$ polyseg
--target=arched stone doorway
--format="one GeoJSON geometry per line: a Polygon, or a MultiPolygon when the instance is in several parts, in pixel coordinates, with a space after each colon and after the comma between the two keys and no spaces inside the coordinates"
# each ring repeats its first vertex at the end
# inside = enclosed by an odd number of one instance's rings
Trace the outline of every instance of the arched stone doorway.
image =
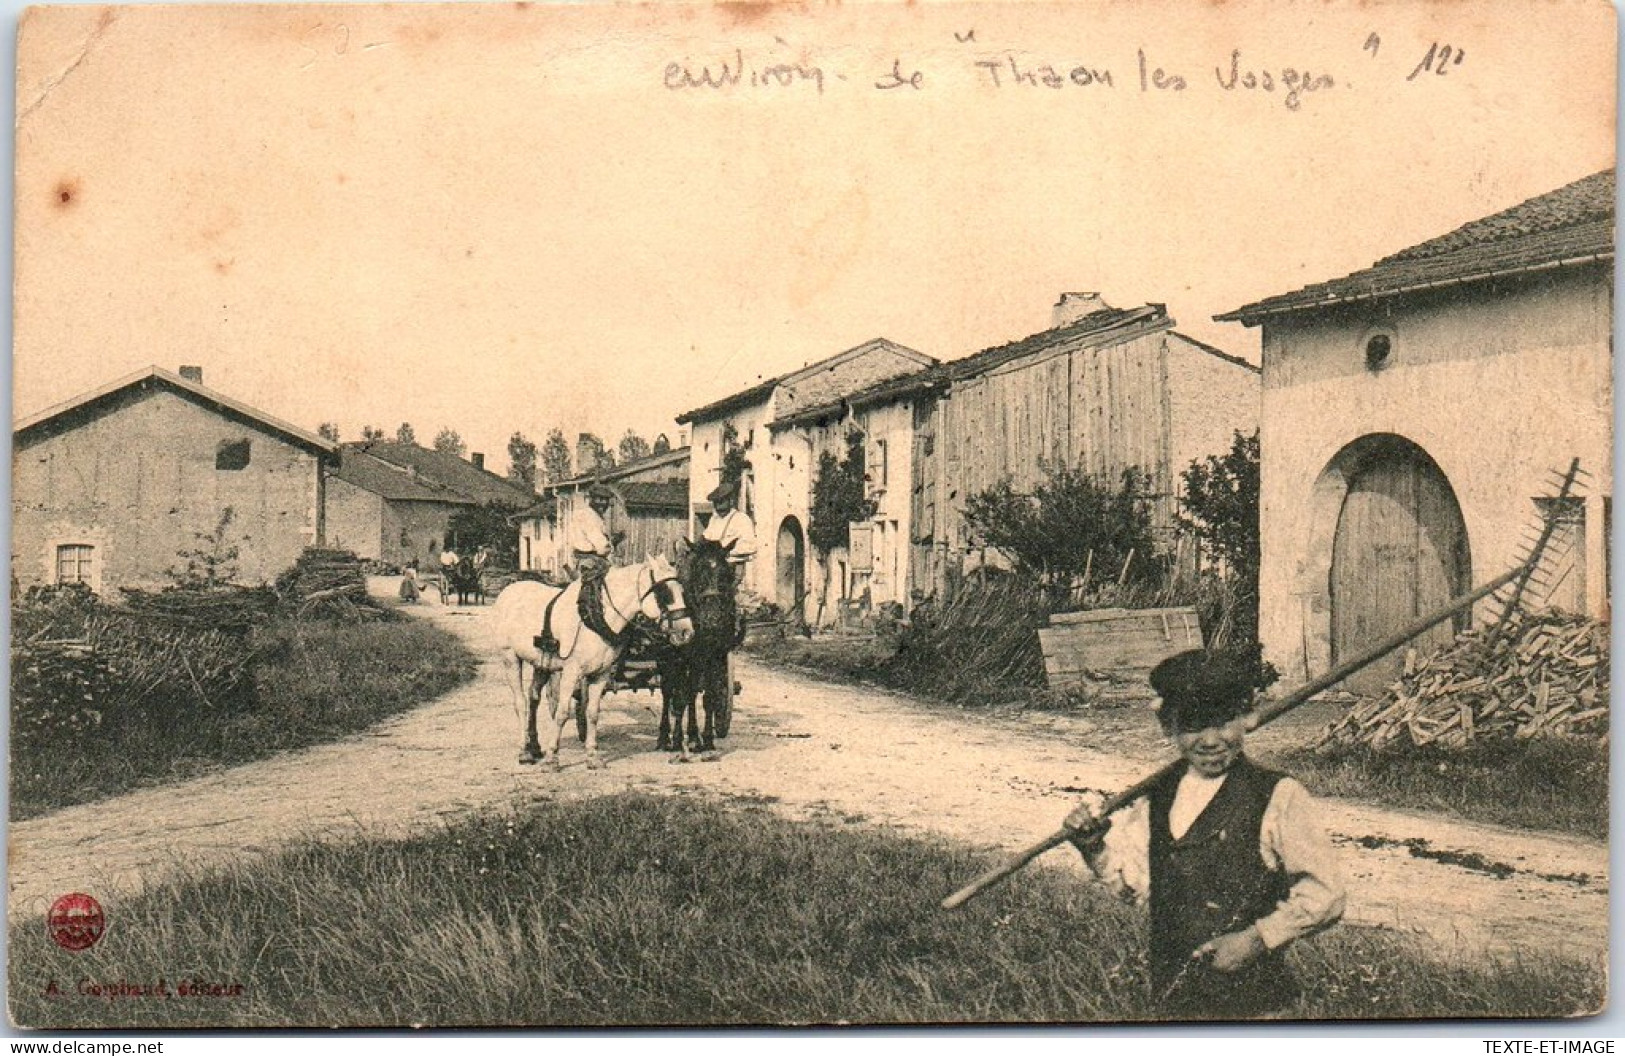
{"type": "MultiPolygon", "coordinates": [[[[1348,444],[1329,462],[1313,490],[1314,520],[1304,569],[1318,597],[1306,615],[1306,650],[1312,665],[1322,671],[1361,654],[1377,642],[1470,589],[1471,563],[1467,531],[1454,491],[1439,465],[1418,444],[1395,434],[1372,434],[1348,444]]],[[[1344,687],[1357,692],[1379,692],[1399,674],[1405,652],[1402,648],[1350,678],[1344,687]]],[[[1417,638],[1412,646],[1425,654],[1447,643],[1469,618],[1465,613],[1417,638]]]]}
{"type": "Polygon", "coordinates": [[[777,537],[776,558],[775,602],[788,614],[799,614],[799,606],[804,594],[805,572],[805,544],[803,532],[796,516],[787,516],[780,524],[777,537]]]}

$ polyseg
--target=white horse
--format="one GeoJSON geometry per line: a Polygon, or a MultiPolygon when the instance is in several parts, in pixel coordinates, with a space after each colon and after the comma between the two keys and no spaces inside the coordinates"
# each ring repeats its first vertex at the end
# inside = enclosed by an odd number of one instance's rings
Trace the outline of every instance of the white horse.
{"type": "Polygon", "coordinates": [[[617,640],[609,642],[583,623],[578,614],[579,580],[563,589],[532,581],[519,581],[502,590],[492,610],[499,639],[499,656],[524,725],[524,749],[518,760],[523,764],[545,762],[557,769],[561,732],[571,716],[577,686],[586,682],[586,748],[588,768],[603,767],[597,751],[597,725],[601,698],[625,644],[623,631],[638,614],[658,623],[677,645],[685,644],[694,631],[673,566],[664,556],[652,555],[640,564],[611,568],[605,575],[604,621],[617,640]],[[548,688],[550,716],[545,750],[539,743],[537,723],[538,705],[544,688],[548,688]],[[557,652],[543,653],[535,640],[542,632],[549,603],[554,601],[550,629],[558,644],[557,652]],[[531,683],[526,692],[525,669],[530,668],[531,683]]]}

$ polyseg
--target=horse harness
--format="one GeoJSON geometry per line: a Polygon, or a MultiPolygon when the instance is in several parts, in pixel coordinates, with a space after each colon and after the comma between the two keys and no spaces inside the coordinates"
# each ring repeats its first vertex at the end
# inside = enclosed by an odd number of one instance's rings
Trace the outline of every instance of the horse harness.
{"type": "MultiPolygon", "coordinates": [[[[580,587],[577,600],[578,614],[584,625],[613,647],[619,647],[630,633],[643,600],[662,586],[677,581],[675,577],[656,579],[653,570],[646,565],[640,568],[639,577],[646,571],[650,578],[650,586],[639,593],[633,612],[630,616],[620,610],[608,596],[605,577],[578,580],[580,587]],[[606,606],[622,620],[622,628],[618,631],[610,629],[605,611],[606,606]]],[[[561,645],[553,631],[553,613],[556,605],[566,592],[567,588],[552,596],[545,608],[542,632],[534,637],[534,643],[541,652],[558,655],[561,645]]],[[[661,622],[666,628],[673,622],[688,615],[687,609],[682,607],[668,609],[661,604],[661,622]]]]}

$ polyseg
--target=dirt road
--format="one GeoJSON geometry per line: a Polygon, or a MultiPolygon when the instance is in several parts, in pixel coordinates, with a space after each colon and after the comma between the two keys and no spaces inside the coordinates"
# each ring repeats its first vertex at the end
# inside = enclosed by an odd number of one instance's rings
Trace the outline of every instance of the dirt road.
{"type": "MultiPolygon", "coordinates": [[[[500,670],[487,661],[474,682],[416,711],[340,743],[292,753],[173,786],[70,809],[10,827],[9,915],[41,913],[61,893],[84,890],[110,904],[185,863],[264,853],[302,835],[341,839],[359,833],[397,833],[493,805],[633,790],[751,797],[794,817],[821,816],[852,824],[881,825],[1012,851],[1052,832],[1081,789],[1118,789],[1166,759],[1149,736],[1103,745],[1086,718],[1063,716],[994,720],[926,706],[880,690],[827,683],[740,659],[743,685],[732,734],[718,760],[678,766],[653,748],[659,704],[649,693],[608,697],[599,734],[609,768],[590,772],[569,732],[560,773],[517,765],[520,731],[500,670]]],[[[1530,949],[1606,958],[1607,846],[1592,841],[1531,834],[1329,800],[1327,825],[1347,850],[1351,921],[1424,934],[1440,958],[1530,949]]],[[[486,609],[426,605],[415,611],[463,636],[486,657],[486,609]]],[[[1056,868],[1081,868],[1064,848],[1043,859],[1056,868]]]]}

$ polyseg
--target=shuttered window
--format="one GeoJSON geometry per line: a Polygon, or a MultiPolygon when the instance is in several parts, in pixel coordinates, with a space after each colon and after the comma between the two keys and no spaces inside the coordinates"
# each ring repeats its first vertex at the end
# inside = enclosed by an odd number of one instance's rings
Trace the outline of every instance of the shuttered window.
{"type": "Polygon", "coordinates": [[[56,580],[57,584],[90,583],[94,558],[94,547],[83,544],[69,544],[56,547],[56,580]]]}

